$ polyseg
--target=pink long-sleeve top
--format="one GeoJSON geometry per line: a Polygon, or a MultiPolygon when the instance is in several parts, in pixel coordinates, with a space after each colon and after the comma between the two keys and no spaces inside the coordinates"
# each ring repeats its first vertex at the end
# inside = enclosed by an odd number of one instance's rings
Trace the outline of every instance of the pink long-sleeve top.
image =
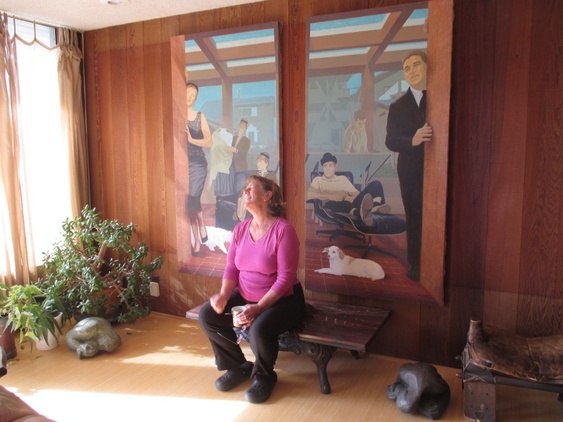
{"type": "Polygon", "coordinates": [[[234,230],[232,240],[228,251],[226,267],[222,276],[227,279],[238,281],[238,287],[242,296],[249,302],[257,302],[271,289],[282,297],[288,296],[293,293],[293,286],[299,283],[297,276],[297,271],[299,256],[299,241],[294,227],[285,219],[278,216],[264,236],[255,242],[252,238],[249,229],[252,218],[247,219],[237,225],[234,230]]]}

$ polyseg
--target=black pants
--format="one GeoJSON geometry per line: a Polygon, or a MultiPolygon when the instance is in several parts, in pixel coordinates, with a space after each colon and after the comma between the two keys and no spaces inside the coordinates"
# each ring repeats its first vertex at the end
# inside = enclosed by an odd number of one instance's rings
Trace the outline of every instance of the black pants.
{"type": "MultiPolygon", "coordinates": [[[[302,322],[305,316],[305,303],[302,286],[298,283],[293,290],[293,295],[281,299],[259,315],[248,330],[249,344],[255,357],[255,361],[252,376],[256,374],[272,376],[279,349],[278,342],[278,336],[289,330],[296,329],[302,322]]],[[[199,317],[200,325],[210,341],[215,355],[216,365],[219,370],[225,370],[232,369],[241,365],[247,360],[237,342],[237,338],[233,328],[230,310],[233,306],[250,304],[240,294],[236,289],[228,302],[223,314],[217,314],[209,303],[205,304],[200,311],[199,317]]]]}
{"type": "Polygon", "coordinates": [[[356,209],[359,213],[363,198],[368,193],[374,198],[380,197],[381,199],[380,205],[385,203],[385,199],[382,185],[380,181],[376,180],[369,183],[356,197],[353,202],[343,201],[327,201],[324,205],[324,207],[334,212],[349,213],[352,209],[356,209]]]}
{"type": "MultiPolygon", "coordinates": [[[[410,267],[410,271],[416,276],[420,273],[421,246],[423,217],[423,166],[411,167],[405,167],[409,162],[398,161],[398,172],[402,199],[404,207],[407,227],[407,260],[410,267]]],[[[422,164],[424,161],[424,157],[422,157],[422,164]]]]}

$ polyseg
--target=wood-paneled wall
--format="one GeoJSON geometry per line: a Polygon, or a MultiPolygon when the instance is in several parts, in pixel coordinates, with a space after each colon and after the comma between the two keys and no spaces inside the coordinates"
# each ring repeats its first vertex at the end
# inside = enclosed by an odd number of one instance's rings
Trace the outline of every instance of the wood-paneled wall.
{"type": "MultiPolygon", "coordinates": [[[[343,297],[321,297],[329,300],[385,307],[394,312],[375,343],[374,352],[456,367],[455,357],[462,352],[470,316],[529,336],[563,333],[563,126],[562,33],[563,3],[558,0],[455,0],[448,212],[444,308],[343,297]]],[[[284,190],[289,202],[288,217],[304,237],[304,170],[306,122],[306,21],[310,16],[405,3],[399,0],[271,0],[264,2],[86,32],[85,60],[92,203],[106,216],[134,222],[153,253],[166,258],[161,272],[161,296],[154,301],[155,310],[177,315],[205,300],[219,285],[219,280],[179,273],[176,258],[175,186],[172,125],[170,36],[274,21],[282,22],[282,121],[284,190]]]]}

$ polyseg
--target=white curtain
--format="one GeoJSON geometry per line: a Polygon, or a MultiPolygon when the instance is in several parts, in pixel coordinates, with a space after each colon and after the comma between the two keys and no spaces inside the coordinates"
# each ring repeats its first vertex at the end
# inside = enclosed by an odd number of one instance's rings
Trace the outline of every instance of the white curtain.
{"type": "Polygon", "coordinates": [[[18,67],[20,98],[20,124],[21,166],[19,175],[21,180],[28,244],[28,253],[33,255],[36,262],[40,262],[42,252],[46,251],[57,237],[62,221],[71,216],[69,170],[63,163],[68,162],[68,153],[67,142],[62,137],[60,101],[57,68],[60,49],[49,50],[36,42],[29,45],[16,38],[15,47],[18,67]]]}
{"type": "MultiPolygon", "coordinates": [[[[7,16],[3,13],[0,20],[0,164],[0,261],[0,281],[10,285],[16,283],[21,284],[25,278],[29,278],[30,263],[28,259],[20,180],[18,176],[19,156],[18,115],[17,67],[7,27],[7,16]]],[[[30,270],[35,271],[32,265],[30,270]]]]}
{"type": "Polygon", "coordinates": [[[70,45],[71,33],[66,33],[61,44],[53,48],[49,48],[39,41],[28,42],[15,35],[12,39],[8,36],[3,15],[2,38],[2,73],[0,77],[0,122],[2,133],[0,157],[2,179],[0,189],[0,209],[2,213],[0,233],[3,237],[0,247],[0,278],[7,284],[25,284],[37,277],[37,266],[42,262],[42,253],[47,251],[58,237],[62,221],[77,214],[88,198],[87,166],[80,69],[81,56],[76,44],[70,45]]]}

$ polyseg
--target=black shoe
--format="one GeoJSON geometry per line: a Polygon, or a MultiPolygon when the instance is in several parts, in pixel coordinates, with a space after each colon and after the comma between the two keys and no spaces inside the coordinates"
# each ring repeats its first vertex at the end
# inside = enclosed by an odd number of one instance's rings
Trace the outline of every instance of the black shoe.
{"type": "Polygon", "coordinates": [[[229,391],[250,378],[253,367],[253,362],[246,362],[239,367],[231,369],[229,370],[215,381],[215,385],[218,390],[224,392],[229,391]]]}
{"type": "Polygon", "coordinates": [[[385,214],[389,214],[391,210],[391,206],[388,204],[377,204],[377,206],[374,202],[374,206],[371,211],[373,213],[385,214]]]}
{"type": "Polygon", "coordinates": [[[277,376],[275,371],[272,376],[267,376],[259,374],[255,375],[253,384],[247,391],[245,396],[246,400],[250,402],[255,404],[264,402],[268,400],[270,396],[277,381],[277,376]]]}
{"type": "Polygon", "coordinates": [[[369,194],[365,194],[363,198],[361,203],[360,214],[362,221],[366,226],[370,227],[373,223],[373,217],[371,212],[373,205],[373,197],[369,194]]]}
{"type": "Polygon", "coordinates": [[[202,236],[201,234],[201,230],[200,233],[201,243],[206,243],[208,240],[208,236],[206,228],[205,231],[206,232],[205,236],[202,236]]]}

